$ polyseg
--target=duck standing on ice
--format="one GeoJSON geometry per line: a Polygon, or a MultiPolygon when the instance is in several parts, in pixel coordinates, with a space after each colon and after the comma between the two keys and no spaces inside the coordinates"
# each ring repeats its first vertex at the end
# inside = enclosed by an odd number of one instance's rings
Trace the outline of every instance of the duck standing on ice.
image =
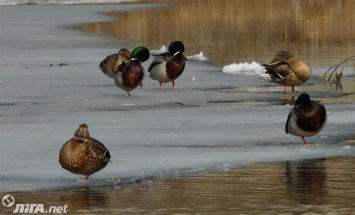
{"type": "Polygon", "coordinates": [[[99,141],[95,139],[90,137],[88,130],[88,126],[85,124],[81,124],[75,133],[73,138],[66,142],[62,147],[59,154],[59,162],[63,168],[75,174],[85,175],[84,179],[87,180],[89,176],[99,171],[105,167],[111,158],[110,153],[106,147],[99,141]]]}
{"type": "Polygon", "coordinates": [[[163,90],[163,83],[172,82],[172,90],[176,90],[175,81],[183,72],[185,67],[185,61],[187,58],[185,55],[185,49],[184,44],[180,41],[174,41],[169,44],[168,52],[158,55],[149,66],[148,70],[151,79],[159,81],[160,90],[163,90]]]}
{"type": "Polygon", "coordinates": [[[129,61],[125,63],[122,63],[117,69],[116,75],[114,79],[115,81],[116,86],[126,91],[127,92],[129,97],[131,97],[130,91],[134,90],[139,84],[142,88],[143,86],[143,81],[145,76],[145,72],[144,69],[141,64],[147,60],[148,60],[150,55],[149,50],[145,47],[136,47],[132,52],[131,57],[129,61]]]}
{"type": "Polygon", "coordinates": [[[306,93],[302,93],[297,99],[294,107],[290,111],[288,115],[285,128],[286,133],[289,133],[293,135],[301,137],[305,146],[310,144],[304,139],[307,137],[313,136],[320,132],[324,127],[327,120],[327,116],[326,112],[325,107],[317,102],[310,100],[310,96],[306,93]]]}
{"type": "Polygon", "coordinates": [[[292,92],[294,92],[294,86],[298,86],[308,80],[311,75],[311,69],[308,63],[297,59],[293,55],[289,53],[284,51],[280,51],[269,64],[263,64],[263,65],[267,71],[262,75],[258,77],[262,79],[269,82],[273,82],[279,84],[284,85],[285,94],[287,91],[287,86],[292,86],[292,92]]]}
{"type": "Polygon", "coordinates": [[[101,62],[99,66],[103,73],[109,77],[113,79],[115,77],[117,69],[122,63],[126,63],[128,62],[131,56],[131,52],[124,48],[119,50],[118,54],[113,54],[108,56],[102,61],[101,62]]]}

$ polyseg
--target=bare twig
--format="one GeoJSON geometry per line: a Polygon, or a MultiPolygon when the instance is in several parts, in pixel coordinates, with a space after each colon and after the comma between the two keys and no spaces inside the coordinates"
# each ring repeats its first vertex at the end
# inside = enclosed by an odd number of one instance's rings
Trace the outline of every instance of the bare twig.
{"type": "Polygon", "coordinates": [[[334,68],[330,75],[328,79],[328,82],[330,80],[333,74],[337,69],[338,67],[350,59],[354,58],[355,56],[355,55],[352,56],[346,59],[336,66],[333,66],[329,68],[323,77],[323,79],[324,79],[326,75],[331,68],[334,68]]]}
{"type": "Polygon", "coordinates": [[[337,67],[335,66],[331,66],[326,72],[323,77],[323,81],[324,80],[326,75],[332,68],[337,67]]]}

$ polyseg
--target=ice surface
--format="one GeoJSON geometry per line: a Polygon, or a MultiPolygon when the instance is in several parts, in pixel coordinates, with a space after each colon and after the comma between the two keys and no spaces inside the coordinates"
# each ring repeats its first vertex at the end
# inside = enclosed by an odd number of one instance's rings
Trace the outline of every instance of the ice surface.
{"type": "Polygon", "coordinates": [[[18,5],[27,4],[46,5],[56,5],[61,4],[59,5],[82,4],[91,4],[96,3],[94,4],[105,3],[115,3],[132,2],[136,0],[0,0],[0,5],[18,5]]]}
{"type": "MultiPolygon", "coordinates": [[[[282,89],[258,79],[256,75],[237,75],[221,72],[222,68],[216,66],[209,62],[188,61],[184,72],[177,82],[177,89],[174,93],[165,83],[165,91],[159,91],[159,83],[146,77],[143,90],[135,89],[128,98],[125,92],[116,87],[112,79],[108,78],[99,70],[98,65],[104,57],[117,51],[120,47],[116,40],[78,31],[67,27],[81,23],[111,20],[112,18],[99,14],[108,10],[134,10],[152,6],[150,5],[122,5],[38,6],[0,6],[1,29],[0,34],[1,51],[0,80],[0,191],[47,189],[51,190],[83,187],[108,186],[133,182],[142,178],[178,177],[184,175],[193,175],[213,171],[221,171],[257,162],[276,161],[331,156],[354,155],[354,146],[335,144],[352,135],[354,121],[354,104],[327,104],[328,124],[320,134],[306,140],[318,145],[304,147],[300,138],[285,134],[284,126],[288,112],[293,106],[283,102],[286,96],[282,93],[282,89]],[[81,176],[72,174],[61,168],[58,161],[58,154],[62,145],[71,138],[80,123],[87,123],[91,136],[103,142],[111,152],[112,160],[105,169],[91,176],[89,182],[78,182],[81,176]],[[265,92],[271,86],[277,88],[278,92],[265,92]]],[[[318,98],[342,96],[342,92],[314,92],[318,98]]],[[[312,76],[308,84],[314,84],[320,82],[318,78],[312,76]]],[[[147,68],[153,57],[142,65],[147,68]]]]}

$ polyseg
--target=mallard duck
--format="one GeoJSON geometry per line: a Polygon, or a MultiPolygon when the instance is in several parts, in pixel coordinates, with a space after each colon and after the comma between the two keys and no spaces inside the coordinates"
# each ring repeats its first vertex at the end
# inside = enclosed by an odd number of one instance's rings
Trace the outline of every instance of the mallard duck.
{"type": "Polygon", "coordinates": [[[273,82],[279,84],[284,85],[285,94],[287,91],[287,86],[292,86],[292,92],[294,92],[294,87],[303,83],[308,80],[311,75],[311,70],[310,66],[306,62],[299,60],[289,53],[284,51],[280,51],[269,64],[263,64],[263,65],[267,71],[262,75],[258,77],[269,82],[273,82]]]}
{"type": "Polygon", "coordinates": [[[144,68],[143,68],[141,64],[147,60],[149,59],[150,54],[148,49],[144,47],[136,47],[132,52],[131,58],[127,63],[123,63],[118,67],[116,76],[114,78],[116,86],[117,86],[127,92],[129,97],[131,97],[130,91],[134,90],[139,84],[142,88],[143,86],[143,80],[145,76],[144,68]]]}
{"type": "Polygon", "coordinates": [[[59,154],[59,162],[63,168],[75,174],[80,174],[85,176],[84,180],[87,180],[89,176],[99,171],[105,167],[111,158],[110,153],[106,147],[96,139],[90,137],[88,130],[88,126],[85,124],[81,124],[75,133],[73,138],[66,142],[62,147],[59,154]]]}
{"type": "Polygon", "coordinates": [[[309,95],[303,92],[297,99],[294,107],[290,111],[287,119],[285,128],[286,134],[289,133],[293,135],[301,137],[305,145],[310,145],[305,139],[305,137],[313,136],[320,132],[324,127],[327,120],[327,116],[326,112],[325,107],[317,102],[311,100],[309,95]]]}
{"type": "Polygon", "coordinates": [[[160,85],[160,89],[163,90],[163,86],[162,83],[172,82],[172,90],[176,90],[175,84],[175,80],[183,73],[185,66],[185,61],[187,58],[184,53],[185,49],[184,44],[180,41],[175,41],[170,43],[168,50],[168,52],[158,55],[149,66],[148,71],[150,73],[150,77],[154,80],[158,80],[160,85]]]}
{"type": "Polygon", "coordinates": [[[113,54],[108,56],[102,61],[101,62],[99,66],[103,73],[109,77],[112,78],[114,78],[116,74],[117,68],[123,63],[125,63],[130,59],[131,55],[130,51],[124,48],[123,48],[119,50],[118,54],[113,54]]]}

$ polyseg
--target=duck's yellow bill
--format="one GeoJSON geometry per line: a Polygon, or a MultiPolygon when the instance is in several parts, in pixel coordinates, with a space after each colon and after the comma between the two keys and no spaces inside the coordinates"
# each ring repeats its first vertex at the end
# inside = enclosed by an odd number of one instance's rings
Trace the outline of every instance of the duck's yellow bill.
{"type": "Polygon", "coordinates": [[[183,56],[186,61],[188,60],[188,58],[185,53],[182,53],[183,56]]]}

